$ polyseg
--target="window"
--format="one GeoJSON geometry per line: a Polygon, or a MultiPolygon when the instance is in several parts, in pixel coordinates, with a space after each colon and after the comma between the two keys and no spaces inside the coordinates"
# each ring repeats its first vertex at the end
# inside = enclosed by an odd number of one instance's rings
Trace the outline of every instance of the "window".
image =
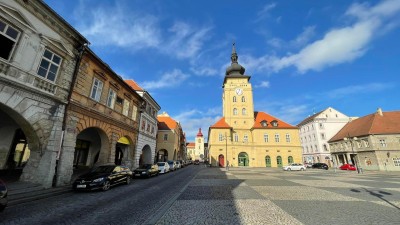
{"type": "Polygon", "coordinates": [[[20,32],[15,29],[7,24],[0,20],[0,41],[1,45],[0,52],[0,57],[6,60],[9,60],[12,53],[17,42],[20,32]]]}
{"type": "Polygon", "coordinates": [[[324,151],[328,151],[327,145],[325,143],[323,146],[324,151]]]}
{"type": "Polygon", "coordinates": [[[268,142],[269,140],[268,134],[264,134],[264,142],[268,142]]]}
{"type": "Polygon", "coordinates": [[[245,97],[246,96],[242,96],[241,100],[242,102],[246,102],[245,97]]]}
{"type": "Polygon", "coordinates": [[[395,166],[396,166],[400,167],[400,157],[396,157],[398,158],[393,158],[394,167],[395,166]]]}
{"type": "Polygon", "coordinates": [[[246,115],[246,109],[244,107],[242,110],[242,115],[246,115]]]}
{"type": "Polygon", "coordinates": [[[275,120],[271,122],[271,124],[273,127],[277,127],[278,126],[278,122],[275,120]]]}
{"type": "Polygon", "coordinates": [[[289,143],[291,142],[290,138],[290,134],[287,133],[286,136],[286,142],[289,143]]]}
{"type": "Polygon", "coordinates": [[[133,105],[132,110],[132,119],[134,120],[138,119],[136,118],[137,116],[137,109],[138,109],[136,105],[133,105]]]}
{"type": "Polygon", "coordinates": [[[320,129],[324,129],[324,127],[323,123],[319,123],[319,125],[320,129]]]}
{"type": "Polygon", "coordinates": [[[143,120],[141,126],[141,130],[144,131],[146,126],[146,122],[147,121],[143,120]]]}
{"type": "Polygon", "coordinates": [[[288,163],[290,164],[294,162],[293,159],[292,155],[291,157],[290,155],[288,158],[288,163]]]}
{"type": "Polygon", "coordinates": [[[109,89],[108,97],[107,100],[106,105],[111,108],[112,108],[113,110],[115,101],[116,97],[116,94],[114,90],[113,89],[109,89]]]}
{"type": "Polygon", "coordinates": [[[238,113],[238,111],[235,107],[233,110],[233,115],[237,115],[238,113]]]}
{"type": "Polygon", "coordinates": [[[263,127],[267,127],[267,122],[268,121],[264,120],[262,121],[261,122],[261,126],[263,127]]]}
{"type": "Polygon", "coordinates": [[[223,141],[223,137],[222,133],[219,133],[219,141],[223,141]]]}
{"type": "Polygon", "coordinates": [[[280,138],[279,134],[275,134],[275,142],[280,142],[280,138]]]}
{"type": "Polygon", "coordinates": [[[236,96],[233,97],[233,102],[234,102],[238,101],[236,100],[236,96]]]}
{"type": "Polygon", "coordinates": [[[316,136],[317,135],[313,134],[313,140],[316,140],[316,136]]]}
{"type": "Polygon", "coordinates": [[[155,133],[154,132],[154,126],[152,126],[151,129],[151,134],[155,133]]]}
{"type": "Polygon", "coordinates": [[[150,132],[150,124],[148,122],[147,125],[146,131],[149,132],[150,132]]]}
{"type": "Polygon", "coordinates": [[[315,147],[315,152],[318,152],[318,148],[316,144],[315,147]]]}
{"type": "Polygon", "coordinates": [[[387,145],[385,140],[384,139],[380,139],[382,140],[379,140],[380,144],[382,147],[386,147],[387,145]]]}
{"type": "Polygon", "coordinates": [[[56,76],[61,63],[61,57],[58,56],[52,52],[47,49],[45,49],[37,72],[38,75],[46,79],[51,81],[55,81],[56,76]]]}
{"type": "Polygon", "coordinates": [[[92,89],[90,97],[95,100],[99,102],[100,100],[103,84],[104,83],[96,78],[94,78],[92,89]]]}
{"type": "Polygon", "coordinates": [[[321,133],[321,139],[324,140],[326,139],[324,138],[326,138],[324,133],[321,133]]]}
{"type": "Polygon", "coordinates": [[[168,140],[168,134],[164,134],[163,140],[166,141],[168,140]]]}
{"type": "Polygon", "coordinates": [[[368,140],[363,140],[364,145],[365,147],[369,147],[369,143],[368,140]]]}
{"type": "Polygon", "coordinates": [[[123,103],[123,99],[122,98],[117,96],[116,101],[117,104],[121,104],[122,106],[123,103]]]}
{"type": "Polygon", "coordinates": [[[244,134],[243,141],[247,143],[248,141],[248,135],[246,134],[244,134]]]}
{"type": "Polygon", "coordinates": [[[125,99],[123,102],[124,103],[123,108],[123,113],[122,111],[123,115],[128,116],[129,108],[129,101],[125,99]]]}
{"type": "Polygon", "coordinates": [[[237,133],[235,133],[234,136],[234,141],[237,142],[239,141],[239,138],[237,133]]]}

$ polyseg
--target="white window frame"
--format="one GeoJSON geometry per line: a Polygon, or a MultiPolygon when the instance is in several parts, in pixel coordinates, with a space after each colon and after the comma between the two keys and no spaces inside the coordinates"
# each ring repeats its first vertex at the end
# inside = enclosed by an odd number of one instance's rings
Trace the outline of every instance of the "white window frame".
{"type": "Polygon", "coordinates": [[[237,142],[239,141],[239,137],[237,133],[235,133],[234,136],[234,141],[237,142]]]}
{"type": "Polygon", "coordinates": [[[247,143],[248,141],[248,136],[249,135],[245,134],[244,133],[243,142],[247,143]]]}
{"type": "Polygon", "coordinates": [[[7,23],[3,21],[5,20],[0,20],[0,22],[1,22],[5,24],[4,31],[0,31],[0,34],[6,38],[9,39],[14,42],[13,46],[11,50],[7,59],[3,59],[9,61],[11,58],[14,52],[18,42],[19,38],[21,34],[21,32],[17,29],[12,26],[11,26],[7,23]],[[15,38],[12,37],[7,34],[8,29],[9,29],[16,30],[14,31],[18,32],[17,37],[15,38]]]}
{"type": "Polygon", "coordinates": [[[47,48],[46,47],[41,58],[37,71],[37,75],[49,81],[54,82],[55,82],[61,66],[62,60],[63,60],[61,56],[58,55],[49,49],[47,48]],[[54,79],[49,79],[49,74],[55,74],[54,75],[54,79]],[[51,68],[54,68],[55,66],[56,70],[55,73],[51,72],[51,68]],[[46,55],[45,57],[46,53],[50,53],[50,57],[49,59],[46,55]],[[59,60],[59,62],[58,63],[54,61],[57,57],[59,60]],[[40,70],[41,71],[45,72],[45,74],[39,74],[40,70]],[[47,68],[43,65],[47,62],[48,63],[47,68]]]}
{"type": "Polygon", "coordinates": [[[286,135],[286,142],[289,143],[291,142],[290,134],[288,132],[286,135]]]}
{"type": "Polygon", "coordinates": [[[237,108],[234,108],[233,111],[233,115],[237,115],[238,113],[237,108]]]}
{"type": "Polygon", "coordinates": [[[268,134],[265,133],[264,136],[264,141],[265,143],[269,142],[269,138],[268,134]]]}
{"type": "Polygon", "coordinates": [[[163,136],[163,140],[166,141],[168,140],[168,134],[164,134],[163,136]]]}
{"type": "Polygon", "coordinates": [[[123,112],[122,110],[123,115],[128,116],[129,111],[129,107],[130,103],[127,99],[124,99],[123,104],[123,112]]]}
{"type": "Polygon", "coordinates": [[[220,142],[224,140],[223,135],[222,133],[219,133],[218,137],[220,142]]]}
{"type": "Polygon", "coordinates": [[[242,111],[242,115],[246,115],[246,108],[243,108],[242,111]]]}
{"type": "Polygon", "coordinates": [[[94,77],[92,86],[91,91],[90,98],[98,102],[100,102],[102,91],[103,86],[103,82],[95,77],[94,77]]]}
{"type": "Polygon", "coordinates": [[[381,147],[387,147],[386,140],[385,139],[381,139],[379,140],[381,147]]]}
{"type": "Polygon", "coordinates": [[[275,134],[275,142],[278,143],[280,142],[280,135],[279,134],[275,134]]]}
{"type": "Polygon", "coordinates": [[[116,93],[111,87],[109,90],[106,104],[109,108],[114,109],[116,97],[116,93]]]}

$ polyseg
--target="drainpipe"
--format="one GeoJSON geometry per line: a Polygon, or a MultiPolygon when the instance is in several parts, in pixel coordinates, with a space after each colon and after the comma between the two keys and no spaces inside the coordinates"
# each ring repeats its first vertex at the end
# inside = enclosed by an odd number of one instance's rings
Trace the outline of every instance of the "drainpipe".
{"type": "Polygon", "coordinates": [[[61,153],[63,145],[65,134],[67,115],[67,109],[70,103],[72,94],[73,92],[73,87],[75,83],[77,78],[82,57],[89,43],[87,42],[86,42],[82,44],[82,46],[78,49],[79,53],[76,57],[76,64],[74,70],[73,76],[71,82],[67,99],[67,103],[65,106],[63,119],[62,126],[61,140],[56,159],[55,173],[54,174],[53,182],[52,186],[55,187],[57,181],[58,175],[57,173],[59,160],[61,153]]]}

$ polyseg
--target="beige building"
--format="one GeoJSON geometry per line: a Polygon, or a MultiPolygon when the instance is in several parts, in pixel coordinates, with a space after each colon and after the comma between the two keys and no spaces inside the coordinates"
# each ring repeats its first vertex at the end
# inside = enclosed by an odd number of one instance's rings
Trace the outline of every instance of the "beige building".
{"type": "Polygon", "coordinates": [[[156,157],[156,162],[164,162],[170,160],[181,160],[185,159],[186,155],[186,149],[184,135],[180,123],[176,121],[172,118],[165,112],[157,116],[158,122],[157,144],[156,157]]]}
{"type": "Polygon", "coordinates": [[[227,68],[223,84],[223,117],[209,128],[208,139],[208,149],[211,165],[225,167],[227,161],[229,166],[268,167],[281,167],[292,162],[302,163],[301,148],[298,128],[264,112],[255,112],[254,109],[252,87],[250,81],[250,76],[244,75],[245,69],[237,62],[238,58],[234,45],[233,47],[231,61],[231,66],[227,68]]]}
{"type": "Polygon", "coordinates": [[[195,138],[195,142],[193,142],[187,143],[187,153],[188,159],[197,160],[201,161],[201,162],[205,160],[205,148],[204,137],[202,133],[201,128],[199,128],[199,130],[195,138]]]}
{"type": "Polygon", "coordinates": [[[400,111],[384,112],[379,108],[375,113],[353,120],[347,124],[334,136],[328,141],[334,161],[338,166],[349,163],[354,164],[365,170],[400,171],[400,111]]]}

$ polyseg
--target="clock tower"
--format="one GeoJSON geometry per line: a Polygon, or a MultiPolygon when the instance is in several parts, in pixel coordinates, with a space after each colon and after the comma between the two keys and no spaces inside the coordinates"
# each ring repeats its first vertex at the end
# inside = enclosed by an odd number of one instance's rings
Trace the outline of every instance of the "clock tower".
{"type": "Polygon", "coordinates": [[[223,102],[223,116],[225,117],[225,121],[234,129],[249,129],[253,126],[254,122],[254,110],[252,88],[250,81],[250,76],[244,74],[246,69],[238,63],[238,56],[235,47],[235,42],[232,47],[231,64],[227,69],[223,84],[223,94],[222,98],[223,102]]]}

